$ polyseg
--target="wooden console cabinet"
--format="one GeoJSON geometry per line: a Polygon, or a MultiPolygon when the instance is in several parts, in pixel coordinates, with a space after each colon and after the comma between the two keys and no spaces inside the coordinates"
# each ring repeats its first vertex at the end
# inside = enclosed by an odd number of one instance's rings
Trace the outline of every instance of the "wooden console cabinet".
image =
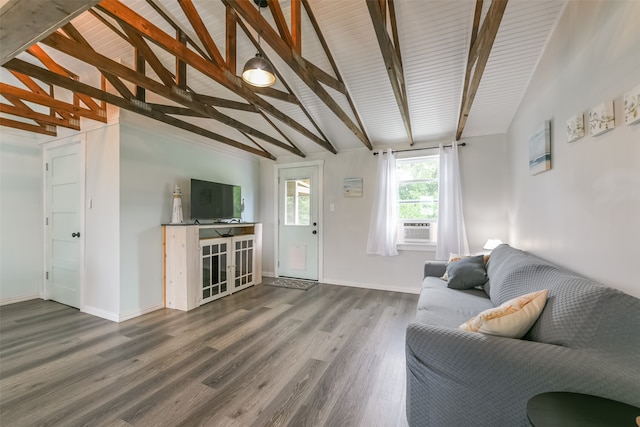
{"type": "Polygon", "coordinates": [[[217,223],[213,224],[163,224],[164,268],[164,285],[165,307],[188,311],[206,303],[262,282],[262,223],[217,223]]]}

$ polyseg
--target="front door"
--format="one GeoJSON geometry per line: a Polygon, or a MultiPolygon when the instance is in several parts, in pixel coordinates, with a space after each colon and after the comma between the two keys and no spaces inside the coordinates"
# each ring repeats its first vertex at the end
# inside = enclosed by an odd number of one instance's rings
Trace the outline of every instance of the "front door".
{"type": "Polygon", "coordinates": [[[46,213],[48,253],[47,260],[47,297],[58,302],[80,309],[80,278],[81,240],[84,236],[81,228],[81,146],[79,142],[47,150],[46,177],[46,189],[47,199],[46,213]]]}
{"type": "Polygon", "coordinates": [[[312,280],[318,280],[319,250],[319,193],[319,170],[318,166],[279,168],[278,182],[279,192],[278,225],[278,276],[281,276],[312,280]]]}

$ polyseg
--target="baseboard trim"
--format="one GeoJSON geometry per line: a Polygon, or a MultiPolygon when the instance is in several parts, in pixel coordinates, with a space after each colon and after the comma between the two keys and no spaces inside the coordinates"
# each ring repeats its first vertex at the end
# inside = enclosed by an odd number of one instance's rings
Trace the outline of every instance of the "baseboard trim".
{"type": "Polygon", "coordinates": [[[89,306],[85,306],[81,311],[85,313],[119,323],[163,308],[165,307],[161,304],[157,304],[140,310],[135,311],[120,315],[115,313],[89,306]]]}
{"type": "Polygon", "coordinates": [[[81,312],[108,320],[115,322],[119,322],[119,317],[117,313],[106,311],[98,308],[85,305],[81,310],[81,312]]]}
{"type": "MultiPolygon", "coordinates": [[[[415,288],[411,287],[394,287],[390,286],[346,281],[334,279],[330,279],[324,278],[319,282],[322,283],[333,285],[353,287],[385,291],[406,293],[413,294],[420,294],[420,287],[415,288]]],[[[274,272],[267,272],[263,271],[263,277],[268,277],[275,278],[276,276],[274,272]]]]}
{"type": "Polygon", "coordinates": [[[165,307],[161,304],[157,304],[137,311],[132,312],[122,315],[119,316],[119,322],[125,321],[157,310],[162,309],[165,307]]]}
{"type": "Polygon", "coordinates": [[[385,291],[405,293],[414,294],[420,294],[420,288],[404,287],[395,287],[383,285],[363,283],[343,281],[339,280],[330,279],[324,278],[321,283],[324,283],[334,285],[353,287],[369,289],[385,291]]]}
{"type": "Polygon", "coordinates": [[[38,294],[34,294],[16,297],[15,297],[0,299],[0,306],[12,304],[25,301],[36,299],[42,299],[39,293],[38,294]]]}

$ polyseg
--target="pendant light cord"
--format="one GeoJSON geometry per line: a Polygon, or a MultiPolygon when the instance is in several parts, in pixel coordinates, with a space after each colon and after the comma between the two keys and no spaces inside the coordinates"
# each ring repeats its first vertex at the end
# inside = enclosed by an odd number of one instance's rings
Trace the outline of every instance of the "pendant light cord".
{"type": "MultiPolygon", "coordinates": [[[[261,30],[259,27],[258,32],[258,52],[261,53],[261,30]]],[[[260,3],[257,3],[257,6],[259,10],[259,14],[261,18],[261,9],[260,3]]]]}

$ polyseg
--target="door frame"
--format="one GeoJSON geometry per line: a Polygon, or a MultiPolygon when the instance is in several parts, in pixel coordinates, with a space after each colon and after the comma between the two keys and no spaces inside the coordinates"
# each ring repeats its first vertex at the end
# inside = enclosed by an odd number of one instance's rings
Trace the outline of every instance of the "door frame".
{"type": "Polygon", "coordinates": [[[324,160],[316,160],[307,162],[285,163],[274,164],[274,179],[273,183],[274,193],[274,212],[274,277],[279,277],[279,211],[280,207],[279,202],[279,194],[280,190],[278,181],[279,175],[281,169],[288,169],[306,167],[318,167],[318,221],[319,225],[318,242],[318,282],[322,282],[324,278],[323,269],[323,244],[324,228],[323,213],[324,209],[323,198],[323,174],[324,160]]]}
{"type": "Polygon", "coordinates": [[[46,166],[50,159],[50,151],[59,148],[79,144],[80,148],[80,160],[79,183],[80,200],[79,201],[80,209],[79,213],[80,247],[79,261],[80,289],[80,305],[79,310],[84,312],[85,276],[85,215],[86,201],[85,197],[86,171],[86,134],[83,133],[48,142],[42,143],[43,159],[42,167],[43,175],[43,232],[44,240],[43,251],[44,255],[43,276],[43,282],[41,296],[42,299],[49,300],[50,294],[46,274],[49,270],[50,243],[51,237],[50,228],[46,223],[45,219],[48,216],[50,195],[48,193],[47,173],[46,166]]]}

